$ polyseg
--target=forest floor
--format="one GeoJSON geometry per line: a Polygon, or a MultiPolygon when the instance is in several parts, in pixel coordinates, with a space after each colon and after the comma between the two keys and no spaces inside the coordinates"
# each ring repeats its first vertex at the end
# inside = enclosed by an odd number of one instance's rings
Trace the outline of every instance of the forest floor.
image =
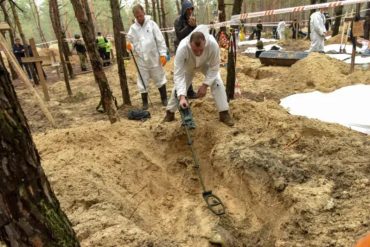
{"type": "MultiPolygon", "coordinates": [[[[49,83],[51,101],[47,104],[58,125],[57,129],[51,128],[29,90],[21,82],[16,85],[17,94],[30,125],[35,142],[42,159],[42,165],[63,209],[71,221],[82,246],[154,246],[163,247],[216,246],[209,243],[222,238],[223,246],[266,247],[344,247],[353,246],[355,240],[370,230],[370,136],[340,126],[298,116],[292,116],[278,104],[280,99],[295,93],[317,90],[329,92],[344,86],[360,83],[370,84],[370,71],[359,68],[350,75],[348,65],[320,54],[313,54],[290,67],[263,67],[257,59],[239,56],[237,64],[237,79],[243,94],[231,102],[231,113],[237,124],[231,128],[221,124],[210,93],[203,99],[192,100],[192,109],[197,127],[193,134],[195,150],[198,154],[206,184],[225,204],[228,213],[221,217],[213,215],[205,206],[184,131],[176,114],[177,121],[170,123],[161,123],[166,111],[161,105],[158,92],[152,85],[150,96],[152,103],[150,110],[152,118],[144,122],[128,120],[126,116],[129,108],[140,108],[141,100],[136,88],[136,70],[132,61],[127,62],[128,80],[133,107],[120,107],[121,122],[110,125],[106,115],[94,111],[100,96],[92,74],[78,75],[71,83],[73,96],[68,98],[63,81],[49,83]]],[[[117,68],[113,66],[105,70],[114,95],[122,103],[117,68]]],[[[173,85],[173,58],[166,66],[169,93],[173,85]]],[[[202,83],[202,75],[195,78],[195,89],[202,83]]],[[[223,66],[220,73],[226,82],[226,70],[223,66]]]]}

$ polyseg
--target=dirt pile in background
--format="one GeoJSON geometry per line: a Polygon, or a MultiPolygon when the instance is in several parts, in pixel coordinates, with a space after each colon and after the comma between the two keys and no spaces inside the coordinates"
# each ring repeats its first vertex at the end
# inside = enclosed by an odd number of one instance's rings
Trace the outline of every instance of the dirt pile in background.
{"type": "MultiPolygon", "coordinates": [[[[180,125],[178,113],[175,122],[162,124],[165,110],[161,105],[158,90],[151,85],[150,92],[152,118],[145,122],[130,121],[125,118],[128,109],[141,107],[141,100],[136,88],[136,70],[131,60],[127,65],[128,82],[133,106],[120,108],[121,121],[113,125],[109,124],[107,116],[96,112],[95,108],[99,101],[99,91],[92,74],[79,75],[71,82],[73,97],[68,97],[62,80],[49,86],[51,100],[48,105],[60,129],[52,130],[43,116],[29,91],[21,84],[16,89],[33,132],[35,142],[42,158],[42,164],[61,204],[71,221],[83,246],[124,246],[133,247],[158,246],[165,247],[212,246],[208,243],[219,236],[226,242],[225,246],[240,247],[352,246],[357,238],[369,230],[370,183],[368,176],[370,169],[370,136],[355,132],[341,126],[290,115],[278,105],[280,98],[296,92],[319,89],[330,90],[355,83],[370,83],[370,72],[358,70],[352,75],[346,74],[346,65],[318,54],[313,54],[291,67],[267,67],[260,64],[259,60],[239,56],[237,63],[237,80],[243,95],[231,102],[231,113],[237,124],[232,129],[218,122],[218,115],[209,92],[206,98],[193,100],[191,105],[197,127],[193,132],[194,146],[200,160],[206,184],[226,205],[227,215],[220,218],[213,215],[205,206],[184,131],[180,125]]],[[[117,67],[105,68],[112,91],[120,103],[121,99],[117,67]]],[[[173,85],[173,58],[166,66],[168,83],[167,90],[169,95],[173,85]]],[[[197,75],[194,81],[195,89],[203,82],[203,76],[197,75]]],[[[226,81],[226,67],[221,67],[221,76],[226,81]]]]}

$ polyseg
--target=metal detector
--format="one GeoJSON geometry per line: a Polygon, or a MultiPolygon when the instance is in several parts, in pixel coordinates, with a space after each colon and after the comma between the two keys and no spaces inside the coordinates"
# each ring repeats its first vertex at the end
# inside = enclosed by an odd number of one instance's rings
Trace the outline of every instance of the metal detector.
{"type": "MultiPolygon", "coordinates": [[[[213,194],[211,190],[207,190],[205,186],[203,178],[201,174],[199,161],[194,149],[190,131],[196,127],[191,113],[190,106],[188,108],[184,109],[180,106],[178,100],[178,107],[181,117],[182,121],[182,125],[185,129],[186,134],[187,136],[188,144],[191,150],[194,162],[194,167],[196,171],[199,178],[202,189],[202,195],[207,205],[208,209],[216,215],[220,216],[225,214],[225,207],[220,198],[213,194]]],[[[177,97],[175,92],[175,96],[177,100],[177,97]]]]}

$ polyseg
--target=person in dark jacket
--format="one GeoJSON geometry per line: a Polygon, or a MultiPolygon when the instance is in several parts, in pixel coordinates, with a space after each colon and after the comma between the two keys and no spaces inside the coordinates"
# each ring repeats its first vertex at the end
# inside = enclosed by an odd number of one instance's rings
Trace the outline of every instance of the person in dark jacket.
{"type": "MultiPolygon", "coordinates": [[[[175,49],[177,49],[177,47],[181,41],[183,39],[191,33],[196,27],[197,26],[195,17],[193,15],[194,8],[192,3],[188,0],[185,0],[182,5],[181,15],[175,20],[174,24],[176,37],[175,42],[175,49]]],[[[193,99],[197,98],[194,90],[192,84],[188,89],[187,93],[187,97],[191,99],[193,99]]]]}
{"type": "Polygon", "coordinates": [[[257,40],[259,41],[261,39],[261,35],[263,28],[262,22],[260,18],[258,21],[258,25],[257,23],[255,31],[256,32],[257,40]]]}
{"type": "MultiPolygon", "coordinates": [[[[15,42],[13,46],[13,51],[14,55],[16,58],[21,67],[27,72],[29,79],[32,79],[32,75],[30,70],[29,65],[22,62],[22,57],[25,57],[26,53],[24,45],[22,45],[19,38],[17,38],[14,40],[15,42]]],[[[29,52],[31,53],[32,52],[29,48],[29,52]]],[[[31,54],[30,54],[31,56],[33,55],[31,54]]]]}

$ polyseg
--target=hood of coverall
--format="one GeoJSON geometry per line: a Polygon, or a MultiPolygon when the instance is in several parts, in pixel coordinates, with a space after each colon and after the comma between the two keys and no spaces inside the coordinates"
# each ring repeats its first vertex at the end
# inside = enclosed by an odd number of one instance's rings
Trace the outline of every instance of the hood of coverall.
{"type": "Polygon", "coordinates": [[[188,0],[185,0],[182,5],[181,16],[182,18],[186,19],[186,10],[190,8],[194,8],[192,3],[188,0]]]}

